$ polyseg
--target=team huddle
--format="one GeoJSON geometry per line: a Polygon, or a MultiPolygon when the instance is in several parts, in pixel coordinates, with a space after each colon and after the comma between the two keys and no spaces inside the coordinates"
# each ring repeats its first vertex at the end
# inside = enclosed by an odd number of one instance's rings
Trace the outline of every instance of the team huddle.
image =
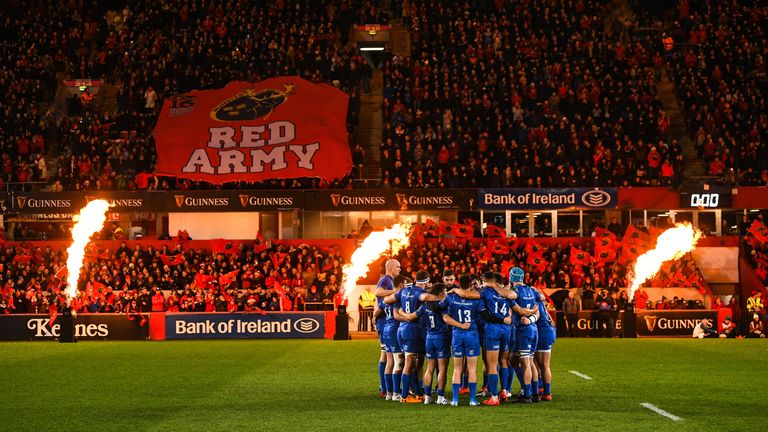
{"type": "Polygon", "coordinates": [[[459,406],[459,394],[469,394],[470,406],[479,406],[477,396],[490,396],[481,404],[496,405],[508,400],[524,403],[552,400],[550,362],[552,347],[555,341],[555,328],[540,292],[524,283],[526,273],[519,267],[511,268],[508,280],[497,272],[485,272],[481,278],[463,274],[457,279],[451,270],[443,271],[443,283],[430,284],[429,274],[423,271],[417,272],[415,282],[400,274],[400,262],[391,258],[385,265],[385,275],[379,280],[375,293],[377,298],[376,321],[381,347],[381,356],[379,362],[380,394],[384,399],[406,403],[420,403],[459,406]],[[445,397],[448,363],[453,358],[452,400],[445,397]],[[483,360],[483,389],[477,394],[477,374],[478,356],[483,360]],[[522,389],[516,398],[512,399],[512,385],[516,375],[522,389]],[[433,379],[436,371],[436,395],[433,399],[433,379]]]}

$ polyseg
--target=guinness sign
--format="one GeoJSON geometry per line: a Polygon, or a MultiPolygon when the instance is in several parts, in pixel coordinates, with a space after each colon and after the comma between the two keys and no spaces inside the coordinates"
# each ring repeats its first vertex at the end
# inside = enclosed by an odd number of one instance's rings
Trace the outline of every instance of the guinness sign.
{"type": "Polygon", "coordinates": [[[326,211],[330,210],[355,211],[378,211],[382,210],[411,211],[447,209],[458,209],[473,210],[477,192],[459,189],[416,189],[412,190],[368,189],[359,190],[327,191],[305,191],[307,210],[326,211]]]}
{"type": "Polygon", "coordinates": [[[703,310],[638,310],[637,312],[639,323],[637,330],[639,336],[672,336],[691,337],[694,329],[703,319],[710,319],[714,322],[717,322],[717,311],[703,310]]]}

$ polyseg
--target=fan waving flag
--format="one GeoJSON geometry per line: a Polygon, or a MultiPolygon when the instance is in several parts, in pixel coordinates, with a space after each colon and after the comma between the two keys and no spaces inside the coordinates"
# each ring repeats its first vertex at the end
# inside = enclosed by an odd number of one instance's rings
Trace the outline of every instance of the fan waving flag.
{"type": "Polygon", "coordinates": [[[571,264],[578,266],[589,266],[592,260],[592,256],[587,252],[576,247],[572,247],[571,250],[570,260],[571,264]]]}
{"type": "Polygon", "coordinates": [[[327,84],[315,84],[298,77],[278,77],[256,83],[232,82],[221,89],[189,92],[166,99],[155,128],[155,138],[157,150],[157,174],[200,180],[218,184],[237,181],[255,182],[271,179],[318,177],[329,181],[343,177],[350,172],[352,165],[346,125],[348,95],[327,84]]]}
{"type": "Polygon", "coordinates": [[[752,224],[748,230],[752,235],[762,243],[768,243],[768,228],[762,223],[756,219],[752,224]]]}

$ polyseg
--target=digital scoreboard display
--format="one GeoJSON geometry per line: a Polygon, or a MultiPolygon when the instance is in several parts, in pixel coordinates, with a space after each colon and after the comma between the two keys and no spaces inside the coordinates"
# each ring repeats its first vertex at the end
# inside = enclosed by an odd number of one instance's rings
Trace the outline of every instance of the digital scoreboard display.
{"type": "Polygon", "coordinates": [[[704,209],[723,208],[730,208],[732,204],[732,192],[729,186],[694,186],[690,187],[685,187],[680,193],[680,208],[700,208],[704,209]]]}

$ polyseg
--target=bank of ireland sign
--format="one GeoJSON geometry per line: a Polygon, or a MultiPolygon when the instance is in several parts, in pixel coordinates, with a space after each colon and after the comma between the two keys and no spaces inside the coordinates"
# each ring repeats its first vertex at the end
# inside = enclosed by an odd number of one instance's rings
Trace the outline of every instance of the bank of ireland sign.
{"type": "Polygon", "coordinates": [[[487,210],[550,210],[571,208],[590,209],[599,209],[616,208],[618,203],[618,188],[521,188],[519,189],[478,189],[478,207],[487,210]]]}

